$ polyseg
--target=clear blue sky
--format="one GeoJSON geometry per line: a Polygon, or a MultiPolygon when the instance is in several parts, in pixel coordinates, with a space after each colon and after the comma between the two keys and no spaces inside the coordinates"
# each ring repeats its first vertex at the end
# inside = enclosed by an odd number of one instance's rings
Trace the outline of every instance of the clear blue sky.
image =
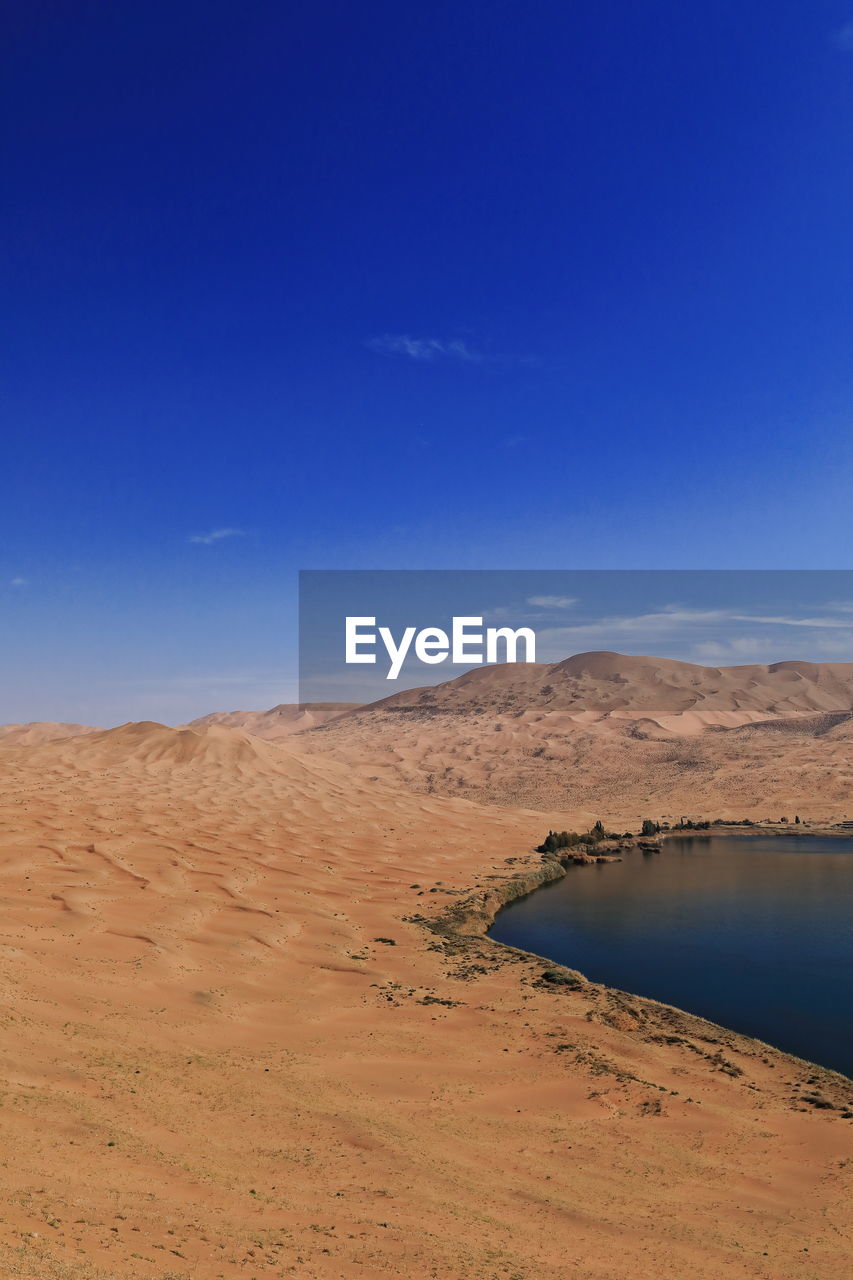
{"type": "Polygon", "coordinates": [[[850,561],[853,431],[853,0],[722,0],[710,6],[672,0],[529,3],[159,3],[34,3],[6,7],[2,59],[2,465],[0,469],[0,719],[180,717],[216,706],[261,705],[293,694],[296,570],[308,567],[843,567],[850,561]]]}

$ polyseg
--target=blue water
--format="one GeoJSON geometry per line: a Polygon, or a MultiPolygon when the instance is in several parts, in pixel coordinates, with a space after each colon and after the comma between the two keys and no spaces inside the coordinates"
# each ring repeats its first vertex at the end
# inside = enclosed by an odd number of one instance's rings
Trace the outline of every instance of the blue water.
{"type": "Polygon", "coordinates": [[[853,841],[812,836],[723,836],[667,838],[660,855],[626,854],[623,862],[570,867],[564,878],[501,911],[489,936],[577,969],[592,980],[671,1004],[853,1077],[853,841]]]}

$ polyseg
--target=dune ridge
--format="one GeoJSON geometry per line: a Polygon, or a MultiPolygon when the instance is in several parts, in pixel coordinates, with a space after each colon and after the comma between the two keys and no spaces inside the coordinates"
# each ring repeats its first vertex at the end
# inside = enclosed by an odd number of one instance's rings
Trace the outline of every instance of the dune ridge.
{"type": "Polygon", "coordinates": [[[578,654],[553,664],[509,664],[475,668],[451,681],[435,686],[404,691],[346,714],[346,721],[365,721],[379,711],[390,712],[417,707],[434,711],[445,707],[463,713],[487,705],[504,713],[562,712],[585,718],[666,718],[674,724],[686,716],[681,732],[701,732],[706,725],[721,724],[730,727],[756,719],[785,718],[817,712],[853,708],[853,663],[813,663],[787,660],[769,665],[706,667],[670,659],[639,657],[604,651],[578,654]]]}
{"type": "Polygon", "coordinates": [[[79,736],[98,731],[91,726],[62,722],[29,722],[0,725],[0,747],[41,745],[45,743],[67,738],[79,736]]]}
{"type": "Polygon", "coordinates": [[[129,722],[112,729],[91,732],[68,749],[51,750],[58,744],[36,745],[30,757],[32,763],[74,760],[75,767],[114,769],[135,763],[153,765],[185,766],[212,764],[236,770],[250,762],[279,762],[285,757],[277,748],[247,732],[214,722],[198,728],[181,727],[175,728],[155,722],[129,722]]]}
{"type": "Polygon", "coordinates": [[[202,728],[214,723],[226,726],[244,729],[258,737],[273,741],[278,741],[320,726],[340,716],[357,709],[362,704],[326,702],[321,703],[279,704],[266,711],[248,711],[214,712],[191,721],[188,728],[202,728]]]}
{"type": "Polygon", "coordinates": [[[715,668],[662,659],[593,653],[576,655],[557,664],[480,667],[442,685],[402,692],[348,713],[299,738],[300,748],[338,759],[367,776],[383,777],[424,792],[460,796],[485,803],[550,809],[583,808],[619,824],[639,809],[655,817],[760,818],[805,813],[823,822],[849,817],[852,774],[848,745],[853,694],[853,664],[794,662],[715,668]]]}

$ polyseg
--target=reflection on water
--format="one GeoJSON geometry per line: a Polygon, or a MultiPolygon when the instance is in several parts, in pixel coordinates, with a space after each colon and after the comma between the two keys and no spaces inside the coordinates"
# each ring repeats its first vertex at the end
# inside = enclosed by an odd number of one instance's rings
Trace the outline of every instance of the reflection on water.
{"type": "Polygon", "coordinates": [[[853,1077],[853,841],[812,836],[668,837],[660,855],[627,854],[623,863],[570,867],[565,878],[502,911],[491,931],[491,937],[581,970],[589,979],[670,1003],[853,1077]]]}

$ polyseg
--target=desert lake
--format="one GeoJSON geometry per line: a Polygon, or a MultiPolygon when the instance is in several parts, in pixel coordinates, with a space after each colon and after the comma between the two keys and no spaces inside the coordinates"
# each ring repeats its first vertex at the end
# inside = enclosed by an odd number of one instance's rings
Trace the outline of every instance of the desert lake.
{"type": "Polygon", "coordinates": [[[816,836],[714,836],[668,837],[659,856],[631,851],[621,863],[571,866],[564,878],[505,908],[490,931],[490,937],[581,971],[592,980],[668,1003],[853,1077],[853,840],[816,836]]]}

